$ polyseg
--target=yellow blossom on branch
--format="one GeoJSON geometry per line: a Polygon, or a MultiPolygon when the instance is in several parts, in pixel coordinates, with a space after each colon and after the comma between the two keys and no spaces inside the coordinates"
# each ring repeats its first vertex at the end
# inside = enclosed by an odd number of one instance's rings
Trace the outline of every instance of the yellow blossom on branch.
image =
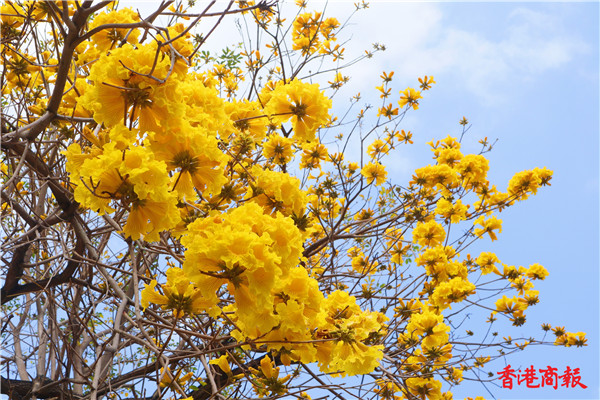
{"type": "Polygon", "coordinates": [[[417,110],[419,106],[419,99],[422,98],[420,92],[415,90],[411,88],[407,88],[405,91],[400,92],[401,96],[398,103],[401,109],[407,105],[415,110],[417,110]]]}

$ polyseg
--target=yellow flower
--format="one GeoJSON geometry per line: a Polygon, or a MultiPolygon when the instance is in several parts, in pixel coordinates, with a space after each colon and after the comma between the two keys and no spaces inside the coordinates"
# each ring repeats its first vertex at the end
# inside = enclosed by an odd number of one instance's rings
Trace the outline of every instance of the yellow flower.
{"type": "Polygon", "coordinates": [[[496,255],[496,254],[489,252],[482,252],[476,260],[476,263],[481,267],[481,271],[483,275],[493,272],[500,273],[495,265],[496,263],[500,263],[500,261],[496,255]]]}
{"type": "Polygon", "coordinates": [[[423,77],[425,78],[418,78],[418,80],[420,84],[420,88],[423,90],[428,90],[431,86],[431,84],[435,84],[436,83],[434,80],[433,76],[429,76],[429,78],[427,75],[423,77]]]}
{"type": "Polygon", "coordinates": [[[484,156],[470,154],[465,156],[457,163],[453,167],[461,176],[462,180],[462,184],[466,189],[473,188],[477,188],[481,186],[487,186],[488,184],[486,179],[489,168],[488,161],[484,156]]]}
{"type": "Polygon", "coordinates": [[[255,166],[250,170],[255,182],[248,189],[247,198],[251,198],[255,202],[261,205],[267,213],[280,212],[287,216],[294,214],[298,216],[303,215],[306,207],[307,201],[306,193],[300,189],[301,185],[300,180],[288,174],[280,172],[265,170],[258,166],[255,166]]]}
{"type": "Polygon", "coordinates": [[[322,14],[318,12],[313,13],[302,13],[297,16],[293,23],[293,29],[292,33],[293,47],[294,50],[301,50],[303,55],[308,55],[314,53],[319,48],[320,42],[318,35],[322,18],[322,14]]]}
{"type": "Polygon", "coordinates": [[[164,368],[161,368],[160,373],[161,379],[158,385],[162,388],[169,388],[174,391],[181,392],[181,394],[186,394],[177,388],[185,385],[189,381],[193,375],[191,372],[181,377],[180,376],[183,371],[181,368],[173,377],[171,370],[167,369],[165,372],[164,368]]]}
{"type": "Polygon", "coordinates": [[[587,339],[585,338],[586,334],[584,332],[580,332],[574,333],[569,332],[566,334],[567,338],[567,342],[566,347],[574,346],[579,347],[587,346],[587,339]]]}
{"type": "Polygon", "coordinates": [[[414,230],[412,234],[413,238],[413,243],[417,243],[422,246],[434,247],[440,244],[442,244],[446,236],[444,228],[438,223],[434,219],[425,223],[420,222],[414,230]]]}
{"type": "Polygon", "coordinates": [[[544,280],[549,274],[547,270],[542,266],[541,265],[536,263],[537,264],[531,264],[526,273],[529,278],[534,279],[544,280]]]}
{"type": "Polygon", "coordinates": [[[422,98],[420,92],[415,90],[411,88],[407,88],[406,90],[400,93],[401,97],[398,103],[400,108],[404,108],[407,104],[415,110],[417,110],[419,105],[418,99],[422,98]]]}
{"type": "Polygon", "coordinates": [[[254,389],[260,397],[263,397],[273,395],[278,395],[280,396],[288,392],[285,383],[292,377],[288,375],[283,378],[279,379],[279,367],[274,367],[274,363],[269,356],[265,356],[260,363],[260,369],[257,369],[250,367],[250,371],[257,378],[252,381],[254,389]]]}
{"type": "Polygon", "coordinates": [[[453,202],[451,202],[444,198],[441,198],[437,203],[435,213],[442,216],[448,220],[452,223],[457,223],[462,220],[466,219],[466,214],[468,207],[462,203],[461,199],[458,199],[453,202]]]}
{"type": "Polygon", "coordinates": [[[328,84],[329,82],[331,88],[335,89],[339,89],[343,84],[348,82],[350,77],[344,76],[338,71],[336,74],[335,79],[332,81],[328,81],[328,84]]]}
{"type": "Polygon", "coordinates": [[[387,175],[385,168],[382,164],[378,163],[369,163],[361,169],[361,173],[367,180],[367,184],[371,184],[374,180],[377,186],[385,182],[387,175]]]}
{"type": "Polygon", "coordinates": [[[360,169],[360,167],[358,163],[354,162],[350,162],[347,166],[348,170],[347,175],[349,177],[353,175],[356,171],[360,169]]]}
{"type": "Polygon", "coordinates": [[[490,356],[486,356],[484,357],[476,357],[476,360],[474,364],[475,367],[482,367],[491,360],[491,358],[490,356]]]}
{"type": "Polygon", "coordinates": [[[1,5],[0,9],[2,32],[3,37],[7,38],[19,33],[18,28],[22,25],[26,18],[28,14],[22,5],[18,4],[13,1],[5,2],[1,5]]]}
{"type": "Polygon", "coordinates": [[[525,292],[530,291],[534,286],[528,279],[526,280],[522,277],[524,276],[519,276],[519,277],[511,282],[511,287],[515,288],[517,291],[519,295],[523,296],[525,292]]]}
{"type": "Polygon", "coordinates": [[[302,253],[302,235],[291,218],[285,217],[279,212],[272,216],[265,213],[262,207],[253,202],[248,202],[226,213],[215,213],[209,217],[198,219],[188,225],[187,233],[181,238],[181,243],[187,248],[183,268],[191,280],[217,312],[220,299],[216,293],[224,284],[235,299],[230,315],[245,336],[255,338],[268,332],[280,323],[280,318],[274,314],[274,300],[272,291],[279,280],[288,274],[291,268],[297,265],[302,253]]]}
{"type": "Polygon", "coordinates": [[[379,388],[375,388],[374,391],[378,396],[379,399],[386,400],[400,400],[404,399],[400,388],[395,382],[382,379],[378,379],[376,382],[379,388]]]}
{"type": "Polygon", "coordinates": [[[528,305],[526,306],[531,306],[535,305],[539,303],[539,291],[533,290],[526,290],[524,294],[523,301],[528,305]]]}
{"type": "Polygon", "coordinates": [[[463,158],[463,155],[459,149],[455,148],[447,148],[443,149],[437,149],[433,151],[436,155],[436,160],[438,164],[446,164],[452,167],[459,161],[463,158]]]}
{"type": "Polygon", "coordinates": [[[381,154],[386,154],[388,153],[390,148],[389,148],[388,144],[380,139],[377,139],[372,143],[368,146],[367,153],[372,157],[370,158],[375,158],[381,154]]]}
{"type": "Polygon", "coordinates": [[[474,293],[476,288],[475,285],[459,277],[456,277],[447,282],[443,282],[437,285],[433,293],[430,298],[430,303],[434,306],[439,307],[442,309],[451,308],[451,304],[454,303],[460,302],[470,295],[474,293]]]}
{"type": "Polygon", "coordinates": [[[151,43],[137,48],[129,44],[119,48],[111,50],[110,54],[102,56],[100,60],[93,65],[89,77],[93,83],[78,100],[79,104],[93,112],[94,119],[98,122],[110,127],[123,122],[132,127],[137,120],[142,131],[155,131],[161,127],[165,128],[170,122],[177,124],[183,114],[184,106],[175,80],[167,79],[170,68],[170,59],[160,57],[156,59],[156,44],[151,43]],[[166,79],[165,83],[159,82],[166,79]]]}
{"type": "Polygon", "coordinates": [[[181,129],[177,128],[160,134],[155,134],[150,141],[151,148],[158,160],[165,161],[170,171],[174,171],[171,187],[178,192],[180,198],[184,196],[189,200],[196,199],[195,188],[204,195],[213,194],[218,194],[227,181],[223,173],[226,164],[227,158],[218,147],[218,140],[200,127],[185,126],[185,122],[181,129]]]}
{"type": "Polygon", "coordinates": [[[524,200],[528,198],[529,194],[536,194],[539,187],[545,185],[549,185],[549,182],[552,176],[552,171],[545,168],[542,169],[536,168],[533,170],[523,171],[516,174],[510,180],[507,190],[510,196],[514,196],[515,200],[524,200]]]}
{"type": "Polygon", "coordinates": [[[151,303],[163,306],[163,309],[171,309],[176,317],[181,317],[185,314],[197,314],[203,312],[210,305],[202,296],[201,291],[194,287],[182,269],[176,268],[169,268],[166,273],[167,275],[167,283],[161,286],[164,292],[164,295],[157,292],[155,288],[157,284],[156,280],[152,280],[150,284],[143,289],[141,295],[141,304],[144,309],[148,307],[151,303]]]}
{"type": "Polygon", "coordinates": [[[389,73],[383,72],[381,76],[380,74],[380,79],[381,77],[383,81],[387,83],[391,82],[394,74],[394,71],[392,71],[389,73]]]}
{"type": "Polygon", "coordinates": [[[272,92],[271,97],[264,109],[276,124],[282,123],[288,121],[291,117],[295,141],[312,141],[315,137],[316,130],[327,123],[330,119],[328,111],[332,104],[331,100],[327,98],[319,88],[318,84],[307,84],[296,79],[286,85],[276,86],[272,92]]]}
{"type": "Polygon", "coordinates": [[[474,234],[479,237],[480,237],[486,233],[488,233],[492,241],[498,240],[494,231],[502,232],[502,220],[497,219],[494,215],[486,220],[484,216],[481,216],[474,221],[474,225],[478,224],[483,227],[474,229],[474,234]]]}
{"type": "MultiPolygon", "coordinates": [[[[24,55],[20,54],[8,47],[3,47],[3,63],[4,71],[6,71],[5,76],[7,83],[2,89],[4,94],[8,90],[15,88],[19,88],[23,89],[28,88],[32,88],[40,84],[41,76],[39,72],[41,69],[37,64],[33,57],[26,54],[24,55]]],[[[4,29],[4,24],[2,24],[2,29],[4,29]]]]}
{"type": "Polygon", "coordinates": [[[376,272],[376,268],[378,263],[375,261],[371,261],[361,252],[352,258],[351,265],[354,271],[358,272],[360,274],[365,274],[367,273],[372,274],[376,272]]]}
{"type": "Polygon", "coordinates": [[[420,313],[415,313],[411,314],[410,320],[406,327],[407,332],[413,335],[424,336],[441,336],[447,343],[448,333],[451,329],[443,323],[444,317],[428,310],[424,310],[420,313]]]}
{"type": "Polygon", "coordinates": [[[268,119],[257,102],[241,101],[232,100],[234,101],[225,103],[225,107],[236,131],[250,136],[255,143],[263,140],[267,131],[268,119]]]}
{"type": "Polygon", "coordinates": [[[281,165],[286,164],[291,160],[293,154],[292,145],[292,139],[287,138],[280,136],[276,134],[272,134],[267,141],[263,145],[263,155],[268,159],[273,158],[274,162],[281,165]]]}
{"type": "MultiPolygon", "coordinates": [[[[210,84],[206,75],[195,73],[187,73],[184,80],[177,85],[177,90],[181,91],[182,100],[185,104],[184,117],[192,127],[202,127],[207,134],[215,137],[219,136],[223,138],[227,138],[234,127],[226,111],[226,103],[223,99],[219,97],[219,93],[215,86],[210,84]]],[[[167,130],[164,134],[168,134],[167,130]]]]}
{"type": "Polygon", "coordinates": [[[346,292],[338,290],[330,294],[324,304],[325,318],[327,323],[320,327],[315,334],[317,338],[327,338],[336,340],[319,342],[315,344],[317,348],[317,360],[322,371],[331,373],[339,371],[340,376],[371,373],[379,365],[379,361],[382,357],[383,345],[368,345],[363,342],[372,335],[384,334],[385,330],[384,322],[388,319],[385,315],[375,312],[362,311],[356,303],[356,299],[346,292]]]}
{"type": "Polygon", "coordinates": [[[227,355],[223,355],[216,359],[214,359],[209,361],[209,364],[217,365],[221,370],[228,374],[231,374],[231,368],[228,361],[228,357],[227,355]]]}
{"type": "Polygon", "coordinates": [[[442,396],[441,391],[442,383],[432,378],[426,378],[417,377],[406,379],[406,386],[409,392],[415,397],[420,399],[437,400],[441,400],[442,396]]]}
{"type": "MultiPolygon", "coordinates": [[[[124,28],[110,28],[108,29],[103,29],[93,35],[92,40],[100,51],[104,53],[111,49],[120,47],[122,42],[126,39],[126,43],[136,44],[140,33],[138,29],[124,28]]],[[[139,18],[138,13],[131,8],[124,8],[117,11],[105,12],[100,13],[95,16],[89,27],[90,31],[99,26],[109,24],[124,24],[138,22],[139,18]]]]}
{"type": "MultiPolygon", "coordinates": [[[[177,200],[174,194],[169,190],[166,166],[163,162],[155,160],[153,154],[147,147],[139,146],[121,150],[117,147],[118,141],[110,141],[100,150],[93,152],[89,155],[77,154],[77,145],[70,146],[67,152],[67,169],[75,179],[79,178],[80,182],[75,190],[75,199],[83,205],[102,214],[114,211],[111,202],[119,203],[130,211],[124,230],[125,234],[135,240],[139,239],[142,234],[147,241],[155,241],[159,239],[158,233],[173,228],[179,221],[179,212],[176,206],[177,200]]],[[[112,131],[111,135],[117,133],[112,131]]]]}
{"type": "Polygon", "coordinates": [[[316,141],[304,147],[300,165],[303,168],[316,168],[320,167],[320,161],[326,159],[328,154],[327,151],[327,147],[316,141]]]}
{"type": "Polygon", "coordinates": [[[166,54],[170,56],[171,52],[171,45],[174,49],[178,55],[175,61],[174,72],[183,76],[187,73],[188,67],[188,60],[194,50],[194,44],[189,40],[192,36],[189,31],[184,34],[183,33],[187,27],[182,23],[178,23],[168,27],[167,32],[159,31],[159,35],[163,43],[170,40],[170,45],[161,47],[161,50],[166,54]],[[177,40],[171,41],[174,37],[179,37],[177,40]]]}
{"type": "Polygon", "coordinates": [[[413,144],[412,138],[412,134],[410,131],[406,132],[403,130],[401,130],[400,134],[397,135],[398,140],[405,143],[413,144]]]}
{"type": "Polygon", "coordinates": [[[510,314],[518,313],[523,311],[527,308],[525,303],[521,302],[515,297],[509,298],[505,295],[500,299],[495,302],[496,307],[496,311],[501,313],[510,314]]]}
{"type": "Polygon", "coordinates": [[[463,372],[460,368],[452,367],[449,370],[448,378],[449,378],[451,382],[456,383],[460,383],[463,379],[463,372]]]}
{"type": "Polygon", "coordinates": [[[391,120],[392,117],[398,115],[398,108],[391,108],[393,107],[391,103],[387,106],[379,108],[377,116],[384,116],[391,120]]]}

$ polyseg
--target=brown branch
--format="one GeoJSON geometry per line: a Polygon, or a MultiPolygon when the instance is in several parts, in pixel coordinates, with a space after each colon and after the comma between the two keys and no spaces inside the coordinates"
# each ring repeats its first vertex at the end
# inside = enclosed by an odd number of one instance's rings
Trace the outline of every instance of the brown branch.
{"type": "MultiPolygon", "coordinates": [[[[29,150],[25,156],[25,160],[30,167],[41,177],[39,178],[47,179],[47,182],[57,202],[63,211],[69,210],[77,203],[72,200],[70,192],[65,188],[56,182],[56,178],[50,169],[42,159],[33,151],[29,150]]],[[[25,142],[12,140],[13,141],[5,141],[3,140],[1,144],[1,148],[6,151],[12,151],[20,156],[25,153],[27,145],[25,142]]]]}
{"type": "Polygon", "coordinates": [[[10,206],[29,226],[33,228],[38,225],[38,221],[34,218],[30,216],[28,212],[15,200],[10,197],[3,189],[1,195],[2,201],[10,205],[10,206]]]}
{"type": "MultiPolygon", "coordinates": [[[[2,305],[16,297],[24,294],[37,292],[69,282],[77,268],[81,263],[80,259],[84,249],[84,245],[82,241],[78,240],[74,249],[72,258],[68,261],[67,266],[60,274],[44,279],[24,284],[17,284],[6,289],[2,287],[1,300],[2,305]]],[[[9,268],[9,273],[12,271],[9,268]]]]}
{"type": "Polygon", "coordinates": [[[40,377],[30,381],[19,380],[0,377],[0,393],[8,395],[10,399],[19,400],[31,399],[34,396],[41,399],[56,398],[63,398],[69,392],[64,383],[53,381],[45,377],[40,377]],[[34,392],[34,385],[39,382],[42,386],[34,392]]]}

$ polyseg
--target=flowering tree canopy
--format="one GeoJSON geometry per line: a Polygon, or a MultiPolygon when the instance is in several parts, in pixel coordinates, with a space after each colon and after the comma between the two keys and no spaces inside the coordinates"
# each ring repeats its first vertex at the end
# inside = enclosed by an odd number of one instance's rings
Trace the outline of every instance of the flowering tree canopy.
{"type": "MultiPolygon", "coordinates": [[[[196,4],[164,1],[145,14],[123,2],[101,1],[24,2],[6,1],[1,8],[2,58],[2,273],[2,392],[17,398],[101,399],[169,399],[284,398],[452,399],[452,387],[465,379],[494,380],[478,373],[487,362],[532,345],[585,346],[585,333],[544,325],[556,340],[499,337],[493,323],[502,318],[519,327],[525,323],[527,309],[539,303],[534,284],[549,274],[539,263],[525,267],[505,264],[492,252],[467,253],[472,242],[496,240],[503,229],[499,214],[551,183],[552,171],[542,167],[516,173],[508,184],[489,182],[487,153],[494,145],[483,138],[478,154],[464,154],[460,147],[469,122],[463,118],[456,136],[430,141],[433,162],[416,170],[409,182],[396,182],[385,169],[391,154],[412,143],[412,133],[401,128],[402,117],[417,110],[435,81],[430,75],[415,79],[415,88],[393,89],[393,72],[383,72],[374,87],[382,102],[376,110],[359,106],[360,94],[353,97],[348,111],[334,115],[335,93],[350,82],[344,68],[385,49],[381,44],[357,59],[346,59],[343,36],[348,24],[300,2],[284,5],[269,1],[196,4]],[[203,47],[217,35],[219,23],[237,17],[241,28],[240,44],[214,55],[203,47]],[[487,317],[488,334],[477,336],[456,328],[472,309],[487,317]],[[357,159],[349,159],[349,148],[361,148],[357,159]]],[[[353,5],[358,13],[367,3],[353,5]]]]}

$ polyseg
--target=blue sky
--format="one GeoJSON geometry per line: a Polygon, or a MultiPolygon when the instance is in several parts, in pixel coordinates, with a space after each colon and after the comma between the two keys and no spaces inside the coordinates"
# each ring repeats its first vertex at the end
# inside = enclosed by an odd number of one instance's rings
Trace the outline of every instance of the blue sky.
{"type": "MultiPolygon", "coordinates": [[[[472,125],[463,145],[464,150],[477,151],[479,138],[500,139],[490,154],[490,180],[503,190],[514,172],[544,166],[555,171],[552,186],[541,189],[538,195],[503,212],[503,231],[497,242],[482,243],[472,254],[486,249],[496,252],[500,260],[510,265],[529,265],[538,261],[550,271],[550,277],[535,286],[540,292],[541,303],[527,311],[528,322],[524,327],[499,330],[501,334],[541,338],[540,324],[544,322],[587,333],[589,346],[585,348],[531,347],[506,359],[512,366],[544,368],[550,365],[562,372],[566,366],[580,369],[583,382],[589,389],[514,389],[490,388],[497,398],[512,399],[548,398],[599,399],[599,355],[598,162],[599,96],[598,65],[598,3],[452,3],[372,2],[370,8],[353,19],[351,48],[359,52],[374,42],[386,44],[387,51],[345,73],[353,78],[348,86],[354,91],[371,92],[380,72],[395,70],[396,90],[415,85],[418,76],[433,75],[438,83],[426,95],[419,110],[410,114],[401,126],[414,132],[415,144],[401,149],[389,168],[390,176],[396,183],[406,182],[414,169],[431,162],[427,141],[461,133],[457,122],[464,114],[472,125]]],[[[455,398],[479,395],[492,398],[480,384],[465,384],[454,390],[455,398]]],[[[489,365],[488,370],[497,372],[506,365],[501,361],[489,365]]],[[[337,3],[328,5],[331,10],[344,7],[337,3]]]]}

